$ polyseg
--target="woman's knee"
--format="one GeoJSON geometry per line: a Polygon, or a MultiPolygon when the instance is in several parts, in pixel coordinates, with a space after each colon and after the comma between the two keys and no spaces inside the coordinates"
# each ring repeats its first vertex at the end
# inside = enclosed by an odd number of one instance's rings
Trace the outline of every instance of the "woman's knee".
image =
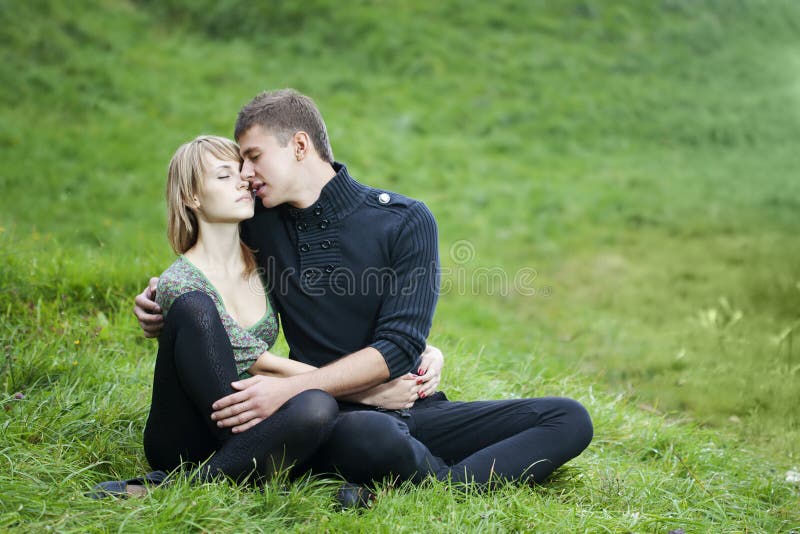
{"type": "Polygon", "coordinates": [[[201,291],[191,291],[181,295],[173,302],[165,319],[165,329],[169,326],[175,327],[182,326],[203,326],[208,325],[210,321],[219,320],[219,314],[213,300],[209,295],[201,291]]]}
{"type": "Polygon", "coordinates": [[[334,427],[338,414],[338,405],[335,399],[329,394],[321,390],[314,389],[304,391],[293,397],[284,405],[285,409],[291,412],[291,418],[293,425],[301,426],[304,431],[315,432],[320,431],[326,434],[334,427]]]}
{"type": "Polygon", "coordinates": [[[201,291],[192,291],[180,295],[173,303],[166,317],[162,336],[159,340],[159,346],[164,345],[174,351],[176,360],[181,360],[185,366],[193,366],[199,361],[223,361],[233,357],[232,347],[218,310],[210,296],[201,291]]]}

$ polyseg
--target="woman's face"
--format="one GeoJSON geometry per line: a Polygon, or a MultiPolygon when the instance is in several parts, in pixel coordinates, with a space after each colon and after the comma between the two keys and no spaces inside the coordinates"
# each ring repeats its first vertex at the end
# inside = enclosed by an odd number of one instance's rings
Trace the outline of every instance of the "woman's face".
{"type": "Polygon", "coordinates": [[[205,163],[206,171],[203,177],[203,188],[196,194],[197,204],[192,206],[199,218],[209,223],[236,223],[251,218],[254,214],[254,200],[247,181],[241,178],[239,159],[233,160],[220,159],[209,154],[206,158],[205,163]]]}

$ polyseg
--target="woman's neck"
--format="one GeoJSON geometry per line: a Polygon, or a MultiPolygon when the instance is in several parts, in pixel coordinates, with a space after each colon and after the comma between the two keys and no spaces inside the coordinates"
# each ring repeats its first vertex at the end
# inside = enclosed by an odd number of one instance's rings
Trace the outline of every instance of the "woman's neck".
{"type": "Polygon", "coordinates": [[[198,239],[194,246],[183,254],[207,274],[211,273],[227,277],[243,274],[245,267],[242,256],[238,224],[208,224],[201,221],[199,226],[198,239]]]}

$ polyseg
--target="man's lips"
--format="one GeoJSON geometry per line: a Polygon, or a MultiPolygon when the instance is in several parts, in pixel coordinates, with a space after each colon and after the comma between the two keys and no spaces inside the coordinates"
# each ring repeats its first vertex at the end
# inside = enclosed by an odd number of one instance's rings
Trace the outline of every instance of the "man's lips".
{"type": "Polygon", "coordinates": [[[253,188],[253,196],[260,197],[261,197],[261,193],[262,191],[266,193],[266,186],[263,184],[258,184],[257,186],[253,188]]]}
{"type": "Polygon", "coordinates": [[[259,196],[260,191],[264,189],[265,185],[264,183],[260,182],[254,182],[252,185],[251,190],[253,195],[255,196],[259,196]]]}

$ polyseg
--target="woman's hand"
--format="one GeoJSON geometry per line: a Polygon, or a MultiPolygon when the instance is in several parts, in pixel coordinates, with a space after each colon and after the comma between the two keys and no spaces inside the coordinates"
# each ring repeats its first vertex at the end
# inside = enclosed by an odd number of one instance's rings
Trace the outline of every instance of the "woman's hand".
{"type": "Polygon", "coordinates": [[[442,352],[437,348],[428,344],[421,356],[421,362],[417,374],[417,382],[420,386],[419,394],[419,398],[425,398],[433,394],[437,389],[441,377],[441,373],[444,363],[444,358],[442,352]]]}
{"type": "Polygon", "coordinates": [[[343,397],[342,400],[359,403],[380,408],[394,410],[411,408],[416,400],[419,398],[419,392],[421,387],[417,382],[419,377],[413,374],[409,373],[390,381],[379,385],[362,392],[343,397]]]}

